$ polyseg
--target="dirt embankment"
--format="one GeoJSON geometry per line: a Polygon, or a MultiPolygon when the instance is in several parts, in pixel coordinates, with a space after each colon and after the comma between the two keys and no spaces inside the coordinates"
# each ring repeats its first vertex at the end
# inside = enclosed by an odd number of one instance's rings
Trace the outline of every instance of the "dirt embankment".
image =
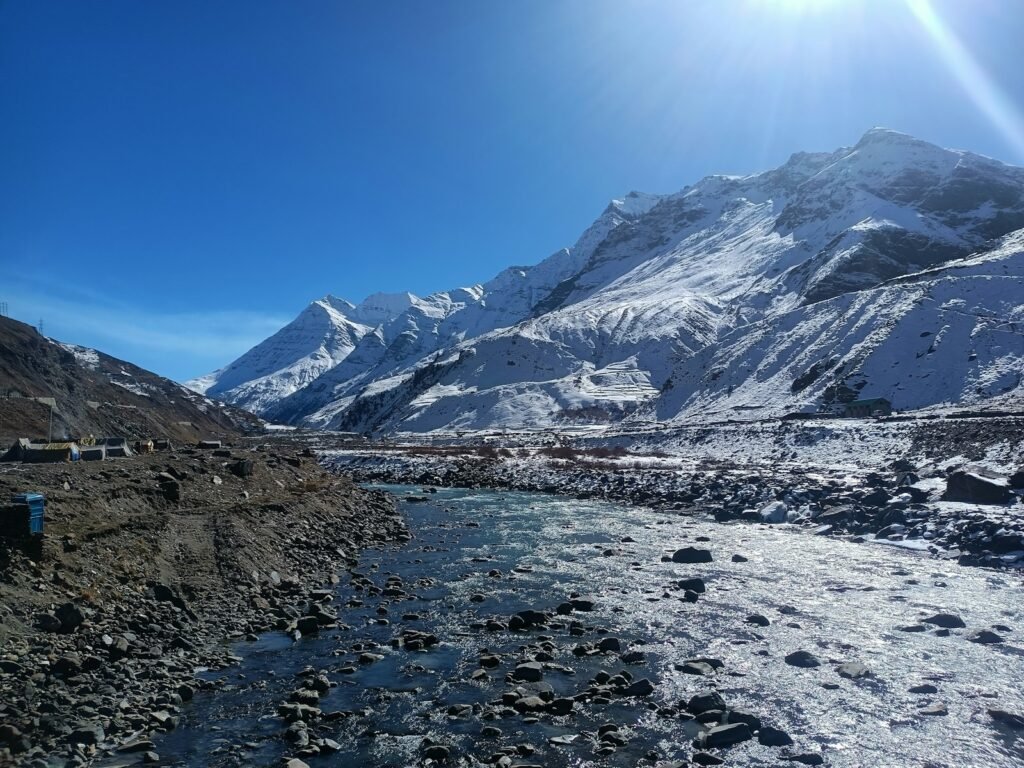
{"type": "Polygon", "coordinates": [[[388,497],[358,488],[347,479],[325,472],[313,458],[271,445],[218,451],[189,450],[103,462],[51,465],[0,465],[0,501],[21,491],[41,491],[47,495],[46,534],[37,560],[21,549],[0,543],[0,765],[30,763],[34,758],[59,756],[71,764],[86,764],[109,753],[146,755],[152,749],[149,734],[175,726],[178,709],[201,684],[192,676],[197,666],[224,667],[234,660],[224,642],[271,629],[312,631],[333,621],[332,592],[321,588],[337,580],[337,570],[352,565],[360,548],[409,536],[388,497]]]}

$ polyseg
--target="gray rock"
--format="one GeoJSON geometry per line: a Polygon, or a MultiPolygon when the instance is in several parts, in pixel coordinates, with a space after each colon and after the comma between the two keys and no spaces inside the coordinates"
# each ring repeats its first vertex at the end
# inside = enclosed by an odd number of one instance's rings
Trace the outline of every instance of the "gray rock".
{"type": "Polygon", "coordinates": [[[103,726],[98,723],[88,723],[77,726],[67,737],[68,744],[75,744],[96,745],[103,741],[105,737],[105,732],[103,726]]]}
{"type": "Polygon", "coordinates": [[[978,504],[1004,504],[1010,501],[1012,496],[1008,482],[1001,478],[989,478],[975,472],[961,470],[951,473],[947,478],[947,486],[943,498],[949,501],[960,501],[978,504]]]}
{"type": "Polygon", "coordinates": [[[69,633],[73,631],[84,622],[85,616],[82,610],[77,606],[72,603],[65,603],[56,609],[55,614],[61,625],[59,631],[63,633],[69,633]]]}
{"type": "Polygon", "coordinates": [[[61,621],[53,613],[40,613],[35,616],[35,623],[36,627],[45,632],[55,633],[60,631],[62,627],[61,621]]]}
{"type": "Polygon", "coordinates": [[[760,744],[764,746],[775,747],[789,746],[794,743],[789,734],[782,730],[768,726],[762,726],[758,732],[758,740],[760,744]]]}
{"type": "Polygon", "coordinates": [[[1024,716],[999,709],[989,709],[988,714],[994,720],[1016,730],[1024,730],[1024,716]]]}
{"type": "Polygon", "coordinates": [[[708,550],[691,547],[686,547],[676,550],[672,557],[672,562],[686,564],[708,563],[713,561],[712,553],[708,550]]]}
{"type": "Polygon", "coordinates": [[[543,678],[543,665],[538,662],[529,662],[517,665],[511,674],[513,680],[527,682],[540,682],[543,678]]]}
{"type": "Polygon", "coordinates": [[[859,662],[848,662],[838,666],[837,671],[840,677],[851,679],[859,679],[871,676],[871,671],[863,664],[859,662]]]}
{"type": "Polygon", "coordinates": [[[753,736],[750,727],[744,723],[733,723],[713,727],[701,735],[700,740],[702,745],[710,748],[717,747],[727,747],[750,740],[753,736]]]}
{"type": "Polygon", "coordinates": [[[969,642],[980,644],[999,644],[1004,642],[1004,638],[1000,635],[990,630],[984,629],[971,633],[967,638],[969,642]]]}
{"type": "Polygon", "coordinates": [[[630,684],[622,691],[622,695],[626,697],[642,697],[651,695],[655,689],[654,685],[648,678],[643,678],[630,684]]]}
{"type": "Polygon", "coordinates": [[[52,672],[56,675],[62,677],[71,676],[81,671],[82,667],[82,659],[77,653],[71,652],[61,657],[55,661],[51,668],[52,672]]]}
{"type": "Polygon", "coordinates": [[[798,650],[787,655],[784,660],[786,664],[802,668],[811,668],[820,666],[820,661],[814,655],[807,651],[802,650],[798,650]]]}
{"type": "Polygon", "coordinates": [[[726,703],[720,694],[713,691],[697,694],[690,698],[686,706],[687,711],[693,714],[698,715],[711,710],[722,710],[726,709],[726,703]]]}
{"type": "Polygon", "coordinates": [[[547,709],[550,713],[560,716],[567,715],[574,710],[575,703],[572,698],[556,698],[548,704],[547,709]]]}
{"type": "Polygon", "coordinates": [[[789,761],[812,766],[822,765],[824,761],[823,757],[819,754],[815,753],[802,753],[787,758],[789,761]]]}

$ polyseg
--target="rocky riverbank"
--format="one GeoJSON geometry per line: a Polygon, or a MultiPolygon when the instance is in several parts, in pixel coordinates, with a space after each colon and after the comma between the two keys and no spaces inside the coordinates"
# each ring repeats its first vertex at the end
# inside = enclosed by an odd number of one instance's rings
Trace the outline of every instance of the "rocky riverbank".
{"type": "Polygon", "coordinates": [[[196,679],[196,668],[224,668],[236,662],[227,644],[274,628],[299,634],[334,624],[336,617],[329,605],[338,570],[351,566],[362,548],[409,537],[388,496],[355,487],[349,479],[325,472],[312,457],[270,445],[213,451],[185,450],[117,461],[52,465],[0,465],[0,498],[22,491],[40,491],[47,495],[46,533],[39,552],[3,543],[0,553],[0,765],[84,765],[115,754],[156,762],[151,736],[175,728],[183,704],[201,687],[216,685],[196,679]]]}
{"type": "Polygon", "coordinates": [[[885,765],[925,768],[978,765],[1008,768],[1021,765],[1024,675],[1020,664],[1021,584],[1010,574],[961,568],[954,562],[904,557],[890,547],[852,547],[829,537],[805,537],[791,527],[752,528],[607,502],[517,492],[442,488],[430,493],[413,486],[394,490],[416,538],[402,546],[367,550],[334,593],[345,624],[292,644],[277,635],[261,638],[240,666],[218,673],[226,684],[217,696],[200,696],[158,748],[170,764],[224,768],[260,765],[317,766],[559,768],[600,765],[619,767],[830,765],[834,768],[885,765]]]}
{"type": "Polygon", "coordinates": [[[1001,475],[983,468],[949,462],[913,463],[905,459],[871,471],[779,464],[771,466],[710,461],[682,465],[660,457],[623,454],[599,457],[571,449],[507,452],[417,448],[412,446],[383,453],[354,450],[325,452],[324,463],[364,481],[406,483],[428,486],[493,488],[554,493],[580,498],[619,501],[687,515],[707,515],[720,522],[738,521],[759,524],[794,524],[816,535],[844,537],[858,543],[871,540],[912,549],[965,565],[1024,568],[1024,468],[1001,475]]]}

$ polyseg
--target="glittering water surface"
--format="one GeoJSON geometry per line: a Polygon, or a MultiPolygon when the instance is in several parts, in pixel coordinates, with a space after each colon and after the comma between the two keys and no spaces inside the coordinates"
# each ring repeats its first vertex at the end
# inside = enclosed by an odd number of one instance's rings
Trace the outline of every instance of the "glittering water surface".
{"type": "MultiPolygon", "coordinates": [[[[340,612],[349,627],[293,643],[280,632],[240,646],[241,666],[224,672],[224,691],[200,695],[186,710],[179,728],[157,746],[167,765],[270,765],[295,752],[280,737],[286,727],[275,710],[300,684],[295,674],[311,665],[337,684],[320,704],[322,710],[354,713],[323,724],[315,731],[340,743],[340,753],[303,758],[314,766],[407,766],[419,762],[424,736],[452,747],[453,764],[487,760],[504,746],[531,745],[517,761],[548,766],[635,766],[654,749],[664,760],[689,757],[696,724],[658,715],[655,705],[671,705],[714,687],[728,703],[790,733],[797,744],[783,749],[760,746],[756,740],[713,753],[735,766],[776,765],[786,756],[819,752],[829,766],[1024,766],[1024,735],[992,721],[988,708],[1024,713],[1024,628],[1020,576],[965,567],[871,544],[857,545],[787,529],[711,523],[612,504],[525,493],[441,490],[426,502],[401,504],[416,538],[401,548],[365,552],[358,570],[382,587],[388,575],[400,575],[411,600],[372,596],[343,580],[335,603],[364,602],[340,612]],[[575,674],[549,668],[543,680],[560,696],[577,694],[601,669],[651,678],[658,686],[650,698],[582,704],[571,718],[543,715],[533,724],[517,714],[486,721],[483,716],[510,686],[504,676],[523,655],[521,649],[543,635],[553,640],[553,664],[570,667],[575,674]],[[584,637],[571,637],[565,628],[516,633],[473,630],[472,623],[529,608],[551,610],[575,591],[596,599],[595,611],[576,615],[589,629],[584,637]],[[598,627],[647,656],[643,665],[625,666],[615,654],[579,659],[570,652],[575,644],[599,640],[598,627]],[[959,614],[968,625],[947,635],[899,630],[939,611],[959,614]],[[391,648],[390,641],[405,627],[435,633],[442,644],[424,653],[391,648]],[[618,723],[627,742],[609,756],[595,756],[593,734],[607,722],[618,723]],[[687,544],[712,550],[715,562],[695,566],[661,562],[661,557],[687,544]],[[714,679],[682,674],[675,666],[694,657],[715,657],[725,664],[714,679]],[[691,575],[704,578],[708,590],[695,604],[665,586],[691,575]],[[502,664],[483,682],[470,680],[482,649],[502,654],[502,664]],[[789,666],[782,658],[796,650],[811,651],[822,663],[817,669],[789,666]],[[969,642],[970,631],[995,627],[1007,640],[999,646],[969,642]],[[380,662],[359,665],[353,644],[379,642],[380,662]],[[852,661],[864,663],[873,675],[855,681],[839,676],[837,666],[852,661]],[[948,716],[926,716],[919,711],[935,703],[946,704],[948,716]],[[469,716],[449,717],[449,705],[476,705],[469,716]],[[911,694],[908,689],[928,682],[939,688],[936,695],[911,694]],[[752,614],[763,614],[772,624],[760,628],[745,621],[752,614]],[[550,736],[578,735],[569,745],[550,745],[550,736]],[[485,725],[501,728],[501,738],[481,738],[485,725]]],[[[387,487],[403,497],[416,489],[387,487]]]]}

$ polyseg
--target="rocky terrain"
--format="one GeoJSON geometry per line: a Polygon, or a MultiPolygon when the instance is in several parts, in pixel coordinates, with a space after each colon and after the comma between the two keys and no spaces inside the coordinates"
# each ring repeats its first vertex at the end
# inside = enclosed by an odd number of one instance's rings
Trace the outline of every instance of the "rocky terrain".
{"type": "Polygon", "coordinates": [[[913,556],[888,546],[851,546],[831,536],[806,537],[791,526],[722,525],[695,515],[550,494],[390,485],[416,536],[400,547],[367,550],[335,592],[346,622],[295,644],[262,639],[237,669],[210,674],[225,685],[217,697],[200,697],[159,747],[170,763],[223,767],[278,764],[302,766],[563,768],[600,765],[630,767],[826,765],[841,768],[886,764],[903,768],[1015,767],[1024,759],[1019,577],[913,556]]]}
{"type": "Polygon", "coordinates": [[[50,465],[0,464],[0,499],[22,491],[42,491],[47,497],[46,533],[38,551],[0,540],[0,765],[85,765],[111,755],[157,761],[151,737],[174,729],[182,708],[199,688],[212,686],[195,677],[196,668],[223,668],[238,661],[226,643],[275,628],[299,636],[333,624],[337,618],[329,603],[339,570],[351,565],[361,549],[408,536],[388,497],[356,488],[349,480],[324,472],[313,459],[289,450],[255,442],[215,451],[192,449],[104,462],[50,465]]]}
{"type": "Polygon", "coordinates": [[[6,449],[14,439],[46,437],[49,431],[55,439],[85,435],[142,438],[162,437],[188,442],[203,438],[231,436],[259,431],[263,424],[252,414],[205,397],[132,364],[91,349],[59,343],[40,335],[32,326],[0,316],[0,448],[6,449]],[[56,403],[51,416],[50,406],[32,398],[51,398],[56,403]]]}
{"type": "MultiPolygon", "coordinates": [[[[502,488],[567,495],[587,499],[607,499],[690,515],[704,515],[720,522],[738,521],[763,525],[792,524],[819,536],[842,537],[856,543],[872,540],[919,551],[966,565],[1024,568],[1024,462],[1017,453],[1015,467],[998,473],[985,464],[972,464],[962,453],[953,457],[950,443],[939,451],[936,432],[930,425],[918,432],[916,461],[894,458],[870,468],[844,467],[782,460],[753,462],[707,457],[688,461],[659,454],[631,453],[623,448],[577,448],[570,445],[511,449],[398,445],[384,450],[346,449],[325,453],[328,466],[369,481],[477,488],[502,488]]],[[[971,454],[970,440],[965,438],[956,448],[971,454]]],[[[984,459],[985,451],[975,445],[975,458],[984,459]]],[[[988,446],[999,431],[990,429],[988,446]]]]}

